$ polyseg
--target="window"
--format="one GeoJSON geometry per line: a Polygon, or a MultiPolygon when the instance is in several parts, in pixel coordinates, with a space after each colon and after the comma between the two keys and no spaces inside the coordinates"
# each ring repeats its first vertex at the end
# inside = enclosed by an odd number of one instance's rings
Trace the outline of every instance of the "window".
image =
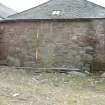
{"type": "Polygon", "coordinates": [[[58,10],[54,10],[52,13],[52,15],[60,15],[60,12],[62,12],[58,10]]]}

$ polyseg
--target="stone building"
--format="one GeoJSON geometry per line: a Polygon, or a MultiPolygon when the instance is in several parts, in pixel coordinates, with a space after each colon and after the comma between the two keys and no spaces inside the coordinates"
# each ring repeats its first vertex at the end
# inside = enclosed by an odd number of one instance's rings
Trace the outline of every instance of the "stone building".
{"type": "MultiPolygon", "coordinates": [[[[66,67],[64,68],[75,67],[80,68],[83,63],[84,59],[92,60],[92,56],[86,53],[86,49],[89,48],[91,49],[89,45],[85,46],[84,43],[84,36],[90,36],[92,35],[98,38],[99,40],[97,47],[102,45],[102,43],[105,44],[105,8],[85,0],[52,0],[43,4],[17,14],[9,16],[8,19],[0,22],[0,28],[2,32],[1,34],[0,43],[0,48],[1,62],[8,65],[13,66],[17,66],[50,67],[56,67],[60,68],[66,67]]],[[[104,49],[102,53],[101,51],[96,57],[100,57],[105,51],[104,49]]],[[[103,56],[101,60],[104,60],[105,56],[103,56]]]]}

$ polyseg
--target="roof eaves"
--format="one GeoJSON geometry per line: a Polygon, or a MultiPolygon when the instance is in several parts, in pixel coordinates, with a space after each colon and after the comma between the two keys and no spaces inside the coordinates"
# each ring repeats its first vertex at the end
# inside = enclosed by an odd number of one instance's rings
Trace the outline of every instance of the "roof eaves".
{"type": "Polygon", "coordinates": [[[13,19],[9,20],[5,19],[1,21],[0,22],[0,23],[4,23],[15,22],[40,22],[53,21],[51,22],[56,21],[54,22],[58,21],[56,22],[69,21],[91,21],[95,19],[101,20],[99,19],[103,20],[101,19],[105,19],[105,18],[73,18],[71,19],[13,19]]]}

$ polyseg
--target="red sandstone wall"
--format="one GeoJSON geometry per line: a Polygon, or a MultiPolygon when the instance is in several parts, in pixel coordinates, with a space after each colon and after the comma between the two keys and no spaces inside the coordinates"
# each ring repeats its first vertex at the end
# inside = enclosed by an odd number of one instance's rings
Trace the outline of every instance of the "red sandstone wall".
{"type": "MultiPolygon", "coordinates": [[[[84,43],[82,38],[87,35],[90,34],[96,35],[100,41],[99,47],[100,45],[104,46],[100,43],[104,43],[104,36],[105,32],[104,25],[104,20],[94,20],[90,21],[83,21],[55,22],[17,22],[1,23],[0,26],[1,26],[5,27],[5,31],[4,36],[6,42],[8,46],[7,49],[8,51],[7,56],[7,60],[9,65],[22,66],[33,66],[38,67],[36,66],[45,67],[50,67],[54,66],[59,67],[65,67],[76,66],[78,67],[83,64],[82,63],[83,59],[86,59],[83,57],[87,57],[90,61],[91,60],[91,56],[86,54],[86,45],[84,48],[84,43]]],[[[104,50],[98,55],[97,54],[98,58],[104,51],[104,50]]],[[[102,59],[103,61],[103,57],[101,57],[102,59]]]]}

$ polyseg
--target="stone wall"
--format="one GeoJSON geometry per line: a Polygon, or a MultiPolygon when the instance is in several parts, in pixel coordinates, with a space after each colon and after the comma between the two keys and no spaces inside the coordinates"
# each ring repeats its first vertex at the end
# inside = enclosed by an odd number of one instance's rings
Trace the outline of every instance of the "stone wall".
{"type": "MultiPolygon", "coordinates": [[[[84,46],[83,37],[91,34],[92,35],[96,35],[100,41],[100,44],[97,45],[100,46],[104,43],[105,39],[105,31],[104,27],[105,23],[105,19],[93,19],[91,20],[82,20],[74,21],[76,20],[70,21],[51,21],[27,22],[17,21],[19,22],[8,22],[0,23],[0,27],[4,27],[5,28],[4,37],[5,42],[7,45],[6,49],[7,53],[7,55],[6,60],[8,65],[13,66],[24,66],[43,67],[79,67],[83,64],[83,60],[86,59],[90,60],[92,59],[91,55],[86,54],[86,49],[90,47],[91,46],[84,46]]],[[[105,51],[104,49],[103,52],[99,52],[99,56],[101,56],[105,51]]],[[[104,58],[102,57],[101,57],[102,59],[104,58]]]]}

